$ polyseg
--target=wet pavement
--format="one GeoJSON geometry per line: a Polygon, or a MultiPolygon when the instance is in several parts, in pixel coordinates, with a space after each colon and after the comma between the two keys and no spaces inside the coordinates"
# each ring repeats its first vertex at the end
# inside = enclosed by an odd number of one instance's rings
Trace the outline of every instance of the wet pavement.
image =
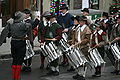
{"type": "MultiPolygon", "coordinates": [[[[76,74],[76,72],[67,72],[68,67],[62,67],[61,65],[60,70],[60,75],[58,76],[47,76],[46,73],[49,72],[45,69],[40,70],[40,59],[39,55],[35,55],[37,56],[33,57],[32,66],[32,72],[28,73],[24,72],[21,73],[21,77],[22,79],[20,80],[73,80],[72,77],[72,76],[76,74]]],[[[107,63],[103,70],[102,71],[102,77],[96,78],[91,77],[91,76],[94,72],[94,70],[92,70],[88,69],[87,72],[86,76],[86,80],[120,80],[120,75],[114,75],[110,73],[110,72],[114,70],[114,67],[111,66],[111,64],[108,59],[106,59],[107,63]]],[[[0,60],[0,80],[12,80],[11,77],[11,65],[12,59],[3,59],[5,60],[0,60]]],[[[44,62],[46,63],[48,62],[44,62]]],[[[44,64],[46,65],[48,64],[44,64]]]]}

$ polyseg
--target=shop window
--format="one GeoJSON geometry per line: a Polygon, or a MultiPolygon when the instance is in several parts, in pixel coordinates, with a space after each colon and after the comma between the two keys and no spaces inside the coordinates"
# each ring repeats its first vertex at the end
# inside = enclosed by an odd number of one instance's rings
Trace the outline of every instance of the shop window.
{"type": "Polygon", "coordinates": [[[94,9],[99,9],[99,0],[91,0],[91,8],[94,9]]]}

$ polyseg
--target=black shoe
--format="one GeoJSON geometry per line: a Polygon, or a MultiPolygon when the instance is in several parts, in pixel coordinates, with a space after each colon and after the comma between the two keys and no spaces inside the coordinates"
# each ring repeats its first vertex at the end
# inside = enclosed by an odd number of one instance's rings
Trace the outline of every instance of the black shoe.
{"type": "Polygon", "coordinates": [[[23,66],[21,70],[22,71],[24,72],[27,68],[26,66],[23,66]]]}
{"type": "Polygon", "coordinates": [[[46,70],[49,70],[50,69],[50,65],[47,65],[46,70]]]}
{"type": "Polygon", "coordinates": [[[75,71],[75,70],[72,66],[71,68],[66,71],[70,72],[75,71]]]}
{"type": "Polygon", "coordinates": [[[80,76],[75,80],[85,80],[85,77],[81,76],[80,76]]]}
{"type": "Polygon", "coordinates": [[[44,67],[43,63],[42,65],[41,63],[40,69],[43,69],[44,67]]]}
{"type": "Polygon", "coordinates": [[[91,76],[93,77],[101,77],[101,74],[95,74],[93,75],[91,76]]]}
{"type": "Polygon", "coordinates": [[[53,75],[54,71],[50,70],[47,74],[48,75],[53,75]]]}
{"type": "Polygon", "coordinates": [[[115,74],[119,71],[117,70],[113,70],[115,71],[111,72],[111,74],[115,74]]]}
{"type": "Polygon", "coordinates": [[[56,76],[60,75],[59,74],[59,72],[58,71],[54,71],[53,75],[56,76]]]}
{"type": "Polygon", "coordinates": [[[31,67],[27,67],[25,71],[26,72],[31,72],[31,67]]]}
{"type": "Polygon", "coordinates": [[[119,69],[116,73],[116,75],[120,75],[120,72],[119,69]]]}
{"type": "Polygon", "coordinates": [[[73,76],[73,79],[76,79],[81,76],[78,74],[77,74],[73,76]]]}

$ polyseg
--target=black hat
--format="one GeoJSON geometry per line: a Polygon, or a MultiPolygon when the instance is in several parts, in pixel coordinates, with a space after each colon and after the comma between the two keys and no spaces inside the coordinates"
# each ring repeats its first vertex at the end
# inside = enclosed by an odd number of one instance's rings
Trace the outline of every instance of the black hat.
{"type": "Polygon", "coordinates": [[[89,9],[88,8],[84,8],[84,9],[80,11],[85,12],[89,13],[89,9]]]}
{"type": "Polygon", "coordinates": [[[56,17],[55,13],[49,13],[51,14],[46,17],[52,18],[56,17]]]}
{"type": "Polygon", "coordinates": [[[31,10],[27,9],[25,9],[22,11],[26,14],[31,14],[31,10]]]}
{"type": "Polygon", "coordinates": [[[87,17],[84,16],[80,16],[80,21],[87,21],[87,17]]]}
{"type": "Polygon", "coordinates": [[[70,18],[74,21],[75,18],[79,23],[80,19],[80,16],[76,15],[78,16],[74,16],[70,18]]]}
{"type": "Polygon", "coordinates": [[[61,5],[60,10],[67,9],[68,11],[68,5],[64,4],[62,4],[62,7],[61,5]]]}
{"type": "Polygon", "coordinates": [[[103,11],[102,16],[109,17],[107,12],[104,12],[103,11]]]}

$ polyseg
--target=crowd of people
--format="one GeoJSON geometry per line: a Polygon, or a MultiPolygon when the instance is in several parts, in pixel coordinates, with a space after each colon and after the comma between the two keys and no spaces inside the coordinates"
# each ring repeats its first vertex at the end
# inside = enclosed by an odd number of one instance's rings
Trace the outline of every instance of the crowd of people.
{"type": "MultiPolygon", "coordinates": [[[[20,76],[20,72],[23,71],[27,72],[31,72],[31,68],[32,58],[34,55],[34,53],[31,57],[29,54],[33,53],[32,49],[33,51],[34,46],[33,42],[36,36],[38,36],[38,42],[40,43],[40,47],[44,46],[45,45],[49,45],[49,43],[53,42],[57,48],[64,45],[60,45],[60,40],[63,39],[63,34],[66,34],[67,36],[65,39],[65,43],[71,48],[79,48],[82,53],[88,62],[89,64],[91,61],[92,56],[89,54],[93,54],[91,53],[95,48],[99,53],[100,59],[97,60],[99,60],[104,59],[105,53],[115,68],[115,69],[112,73],[118,75],[120,75],[120,71],[119,66],[120,62],[119,61],[119,56],[117,56],[118,59],[115,57],[113,49],[111,49],[111,45],[118,46],[117,49],[120,45],[120,41],[119,43],[120,37],[120,15],[119,11],[115,12],[114,11],[110,13],[104,12],[103,12],[102,16],[94,21],[90,20],[89,17],[89,9],[87,8],[83,8],[85,9],[81,10],[82,14],[81,16],[77,15],[73,15],[69,13],[67,4],[63,4],[60,9],[61,10],[61,14],[57,16],[53,13],[48,12],[50,11],[45,11],[41,17],[45,19],[41,20],[37,18],[33,20],[32,20],[31,16],[32,16],[31,12],[28,8],[23,11],[18,11],[13,14],[11,18],[7,21],[7,25],[1,33],[0,38],[0,47],[4,41],[5,41],[6,37],[11,37],[11,52],[13,60],[12,65],[12,79],[15,80],[21,80],[20,76]],[[25,48],[28,42],[31,43],[28,46],[33,48],[25,48]],[[26,51],[29,49],[30,51],[27,55],[26,55],[26,51]],[[28,56],[30,56],[29,57],[25,59],[25,56],[28,56]]],[[[69,63],[70,61],[66,54],[70,52],[66,51],[62,51],[62,56],[63,58],[61,62],[59,58],[59,57],[49,62],[47,66],[48,70],[49,70],[47,74],[48,75],[58,76],[59,74],[59,66],[64,66],[62,67],[70,66],[70,67],[67,71],[71,72],[72,71],[76,71],[76,75],[72,77],[74,78],[72,79],[81,80],[85,80],[85,75],[87,68],[88,67],[86,63],[81,65],[80,66],[75,68],[74,66],[69,63]]],[[[93,63],[94,65],[95,73],[91,76],[94,77],[101,77],[102,69],[102,64],[97,64],[93,63]]],[[[45,68],[44,63],[46,57],[42,50],[40,53],[41,64],[40,69],[41,69],[45,68]]],[[[99,56],[97,54],[97,53],[95,55],[99,56]]],[[[73,54],[75,54],[74,51],[73,54]]]]}

